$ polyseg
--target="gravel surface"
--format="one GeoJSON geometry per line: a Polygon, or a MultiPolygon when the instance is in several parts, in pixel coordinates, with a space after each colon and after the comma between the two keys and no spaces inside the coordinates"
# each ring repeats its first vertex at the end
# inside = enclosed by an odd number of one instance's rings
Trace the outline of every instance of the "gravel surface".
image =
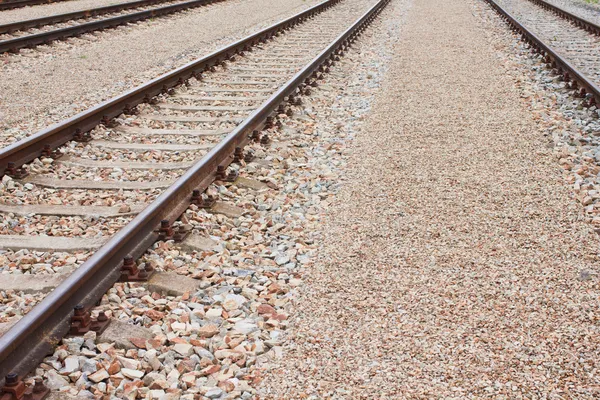
{"type": "Polygon", "coordinates": [[[319,2],[315,0],[248,0],[231,0],[157,19],[104,32],[21,52],[17,55],[6,55],[0,58],[3,62],[0,83],[0,144],[5,145],[90,107],[185,63],[190,61],[272,23],[290,16],[319,2]]]}
{"type": "Polygon", "coordinates": [[[117,4],[126,3],[134,0],[125,1],[113,0],[70,0],[47,4],[2,11],[0,14],[0,24],[5,24],[19,21],[44,17],[51,15],[55,15],[95,8],[117,4]]]}
{"type": "Polygon", "coordinates": [[[600,3],[596,1],[574,0],[546,0],[550,3],[560,7],[576,15],[586,19],[590,21],[600,25],[600,3]]]}
{"type": "Polygon", "coordinates": [[[513,79],[482,32],[468,2],[460,0],[441,2],[428,0],[415,3],[410,10],[384,86],[360,134],[341,152],[347,156],[343,184],[331,203],[321,229],[324,234],[316,265],[308,272],[288,330],[291,341],[283,350],[283,359],[271,361],[262,391],[262,398],[511,398],[598,398],[597,360],[600,349],[596,311],[599,305],[597,236],[583,219],[582,209],[560,177],[562,170],[551,152],[554,144],[536,122],[540,118],[528,112],[513,79]]]}

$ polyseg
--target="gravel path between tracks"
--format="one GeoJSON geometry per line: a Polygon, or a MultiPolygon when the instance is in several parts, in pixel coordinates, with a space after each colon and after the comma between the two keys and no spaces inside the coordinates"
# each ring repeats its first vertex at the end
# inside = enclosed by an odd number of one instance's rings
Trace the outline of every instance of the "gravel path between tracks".
{"type": "Polygon", "coordinates": [[[83,10],[118,4],[130,2],[135,0],[70,0],[47,4],[2,11],[0,14],[0,24],[5,24],[20,21],[45,17],[51,15],[55,15],[83,10]]]}
{"type": "Polygon", "coordinates": [[[60,121],[160,75],[269,25],[320,2],[317,0],[232,0],[179,13],[172,16],[144,22],[93,35],[89,35],[22,52],[17,55],[7,55],[0,57],[2,79],[0,83],[0,145],[5,145],[27,136],[49,125],[60,121]]]}
{"type": "Polygon", "coordinates": [[[479,28],[468,1],[450,0],[443,3],[425,0],[411,6],[387,79],[361,132],[342,153],[347,157],[343,183],[328,211],[321,229],[324,234],[317,264],[304,276],[305,284],[297,301],[283,358],[272,361],[263,382],[263,398],[574,398],[597,398],[599,384],[596,372],[600,346],[596,313],[600,302],[597,262],[598,238],[581,214],[581,208],[567,188],[551,149],[554,145],[529,111],[512,79],[479,28]]]}

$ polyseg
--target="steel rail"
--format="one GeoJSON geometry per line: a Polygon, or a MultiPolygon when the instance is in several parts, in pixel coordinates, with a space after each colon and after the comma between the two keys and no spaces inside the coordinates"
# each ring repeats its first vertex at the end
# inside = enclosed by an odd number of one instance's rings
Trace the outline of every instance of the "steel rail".
{"type": "Polygon", "coordinates": [[[543,8],[553,12],[565,19],[569,20],[574,23],[579,27],[589,32],[600,36],[600,26],[590,21],[578,16],[555,5],[549,3],[543,0],[530,0],[530,1],[543,8]]]}
{"type": "Polygon", "coordinates": [[[589,79],[573,65],[559,54],[559,53],[528,29],[507,11],[500,6],[495,0],[484,0],[494,9],[498,12],[505,22],[511,26],[515,32],[520,32],[524,40],[536,51],[545,55],[545,61],[550,64],[562,74],[565,81],[572,83],[574,89],[578,87],[581,88],[580,95],[584,96],[587,94],[591,95],[590,103],[600,105],[600,87],[589,79]]]}
{"type": "MultiPolygon", "coordinates": [[[[152,80],[147,83],[80,113],[68,119],[12,144],[0,150],[0,176],[4,175],[9,162],[13,162],[18,167],[39,157],[46,145],[54,149],[72,140],[74,136],[88,132],[98,125],[132,109],[137,105],[180,84],[229,58],[238,52],[272,36],[277,32],[288,28],[331,4],[333,1],[325,1],[307,10],[225,47],[152,80]]],[[[336,2],[341,0],[332,0],[336,2]]]]}
{"type": "Polygon", "coordinates": [[[47,4],[58,2],[67,1],[65,0],[28,0],[8,1],[4,1],[0,0],[0,10],[6,10],[25,7],[28,6],[47,4]]]}
{"type": "MultiPolygon", "coordinates": [[[[158,236],[155,232],[161,220],[175,221],[189,206],[193,189],[205,190],[215,179],[217,166],[227,166],[232,162],[235,149],[245,145],[254,131],[262,128],[267,118],[272,115],[280,104],[319,75],[320,68],[347,48],[390,0],[380,0],[308,64],[296,74],[207,154],[102,247],[0,338],[0,377],[10,373],[24,374],[35,367],[69,329],[69,321],[75,306],[79,304],[86,306],[93,305],[117,281],[124,256],[131,256],[137,259],[156,241],[158,236]]],[[[335,4],[340,0],[328,0],[298,15],[262,31],[262,37],[271,37],[275,33],[335,4]]],[[[186,76],[198,66],[205,65],[205,59],[184,67],[186,76]]],[[[248,38],[239,42],[236,48],[242,49],[248,38]]],[[[255,34],[248,39],[253,41],[259,37],[255,34]]],[[[226,53],[231,52],[234,48],[228,47],[226,53]]]]}
{"type": "Polygon", "coordinates": [[[123,3],[90,9],[60,14],[39,18],[19,21],[0,25],[0,34],[5,33],[10,33],[57,23],[73,20],[82,19],[129,9],[136,8],[167,2],[173,0],[138,0],[131,2],[123,3]]]}
{"type": "Polygon", "coordinates": [[[201,6],[222,0],[192,0],[185,2],[176,4],[109,18],[77,25],[26,36],[0,41],[0,53],[11,52],[16,52],[21,49],[49,43],[52,41],[59,40],[80,35],[89,32],[116,27],[128,23],[137,22],[151,18],[166,15],[187,9],[201,6]]]}

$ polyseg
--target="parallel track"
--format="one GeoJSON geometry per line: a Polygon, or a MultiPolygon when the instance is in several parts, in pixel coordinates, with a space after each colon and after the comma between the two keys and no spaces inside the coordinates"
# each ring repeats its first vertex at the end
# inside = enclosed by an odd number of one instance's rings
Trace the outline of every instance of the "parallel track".
{"type": "Polygon", "coordinates": [[[598,39],[598,27],[593,24],[563,10],[559,12],[555,6],[541,8],[537,8],[536,12],[530,9],[529,1],[535,4],[546,3],[539,0],[507,0],[514,7],[520,6],[519,12],[523,12],[526,22],[521,22],[515,14],[495,0],[485,0],[503,19],[516,32],[520,33],[525,41],[531,46],[533,50],[543,55],[548,64],[555,68],[572,89],[579,91],[579,96],[586,99],[587,106],[600,106],[600,70],[598,66],[600,51],[600,39],[598,39]]]}
{"type": "Polygon", "coordinates": [[[546,1],[542,0],[529,0],[539,6],[545,9],[553,12],[562,18],[563,18],[572,22],[579,27],[589,32],[600,36],[600,26],[592,22],[561,8],[546,1]]]}
{"type": "MultiPolygon", "coordinates": [[[[0,151],[0,163],[5,173],[8,161],[12,162],[10,171],[42,155],[51,156],[56,149],[76,137],[80,140],[92,138],[85,134],[93,130],[94,136],[115,134],[117,142],[132,143],[132,134],[148,139],[153,134],[163,137],[172,134],[204,138],[228,132],[221,140],[212,143],[196,162],[89,258],[53,291],[0,338],[0,377],[10,373],[23,374],[35,367],[69,329],[69,322],[76,306],[92,307],[121,276],[124,260],[137,259],[158,240],[166,239],[159,228],[173,225],[195,199],[216,180],[231,179],[231,163],[244,164],[243,160],[249,161],[244,149],[268,142],[268,136],[260,131],[275,128],[277,115],[290,112],[293,106],[299,104],[301,96],[310,94],[310,87],[317,85],[322,76],[387,4],[390,0],[379,0],[357,19],[337,16],[337,8],[344,10],[340,0],[328,0],[320,4],[213,53],[153,80],[148,83],[8,147],[0,151]],[[257,99],[262,101],[266,95],[266,101],[256,107],[257,99]],[[219,105],[202,105],[207,100],[219,105]],[[326,14],[335,5],[339,6],[326,14]]],[[[79,159],[79,163],[94,165],[100,168],[111,161],[79,159]]],[[[60,167],[54,170],[60,179],[60,167]]],[[[93,141],[82,146],[94,145],[93,141]]]]}
{"type": "MultiPolygon", "coordinates": [[[[102,19],[95,21],[57,29],[35,34],[27,35],[0,41],[0,53],[13,52],[17,52],[21,49],[26,48],[31,48],[40,45],[52,43],[52,41],[61,40],[91,32],[118,27],[129,23],[133,23],[156,17],[168,15],[181,11],[214,3],[223,0],[192,0],[184,2],[146,10],[102,19]]],[[[26,21],[19,23],[25,25],[26,21]]]]}
{"type": "Polygon", "coordinates": [[[9,0],[0,1],[0,11],[13,9],[36,5],[49,4],[62,1],[68,1],[66,0],[9,0]]]}
{"type": "Polygon", "coordinates": [[[139,0],[130,2],[89,9],[61,14],[58,14],[45,17],[21,21],[0,25],[0,34],[21,31],[31,28],[37,28],[48,25],[80,19],[89,18],[130,9],[138,8],[170,1],[171,0],[139,0]]]}

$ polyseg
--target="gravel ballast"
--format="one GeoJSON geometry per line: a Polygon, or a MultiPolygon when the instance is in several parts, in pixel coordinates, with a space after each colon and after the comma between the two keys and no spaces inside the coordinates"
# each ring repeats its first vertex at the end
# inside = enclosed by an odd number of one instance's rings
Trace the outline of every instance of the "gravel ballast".
{"type": "Polygon", "coordinates": [[[363,128],[346,150],[347,164],[343,169],[344,181],[329,208],[322,225],[323,238],[316,265],[304,275],[305,284],[297,301],[282,358],[273,360],[263,381],[262,398],[598,398],[597,360],[600,349],[596,311],[599,307],[597,264],[598,239],[562,177],[562,170],[552,153],[553,144],[524,104],[519,91],[480,29],[468,2],[459,0],[441,2],[426,0],[412,4],[387,79],[363,128]]]}
{"type": "Polygon", "coordinates": [[[268,0],[230,0],[156,19],[96,34],[23,51],[16,55],[3,55],[0,85],[0,144],[5,145],[77,113],[184,64],[269,25],[292,15],[319,2],[315,0],[288,0],[284,1],[268,0]]]}

